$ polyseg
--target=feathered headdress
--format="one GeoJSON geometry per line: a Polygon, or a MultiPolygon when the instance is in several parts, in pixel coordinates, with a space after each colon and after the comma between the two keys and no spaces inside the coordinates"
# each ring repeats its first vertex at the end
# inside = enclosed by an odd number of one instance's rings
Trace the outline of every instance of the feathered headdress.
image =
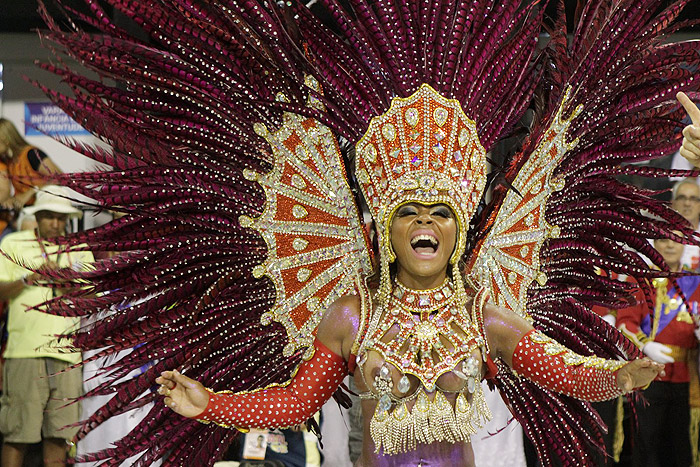
{"type": "MultiPolygon", "coordinates": [[[[487,154],[516,128],[527,108],[535,106],[536,119],[521,150],[504,164],[492,199],[465,228],[478,200],[468,193],[465,207],[452,206],[462,218],[461,239],[469,242],[468,273],[489,270],[473,280],[490,286],[499,305],[525,307],[535,325],[577,352],[611,358],[639,355],[614,330],[587,310],[592,303],[618,305],[626,286],[595,273],[598,268],[630,274],[644,283],[652,274],[637,252],[662,265],[663,261],[644,239],[666,236],[689,242],[691,231],[682,218],[645,191],[621,182],[619,175],[665,176],[673,173],[628,164],[669,153],[678,145],[681,111],[672,98],[677,90],[697,91],[698,44],[663,42],[661,38],[682,26],[673,22],[687,1],[679,1],[662,10],[662,0],[591,0],[576,10],[576,28],[569,39],[562,19],[552,26],[547,47],[538,48],[546,11],[539,2],[321,0],[316,4],[327,14],[324,22],[297,0],[280,7],[270,1],[109,0],[126,24],[115,23],[97,1],[85,0],[89,14],[66,8],[67,26],[48,17],[43,39],[58,54],[68,54],[96,74],[75,73],[59,61],[41,66],[61,77],[74,93],[70,96],[43,89],[76,120],[111,146],[111,150],[66,142],[77,151],[114,169],[106,172],[70,174],[55,179],[94,199],[97,207],[120,210],[127,215],[110,224],[60,240],[70,247],[119,252],[79,277],[91,283],[49,303],[52,314],[100,317],[72,337],[77,349],[101,349],[95,358],[134,347],[130,355],[104,370],[108,380],[86,395],[111,394],[115,397],[82,424],[79,439],[107,418],[155,400],[153,381],[161,371],[176,368],[214,389],[249,390],[286,381],[301,357],[325,301],[353,289],[367,264],[361,240],[348,241],[347,232],[361,232],[355,221],[329,231],[307,228],[306,223],[350,204],[318,204],[346,176],[340,198],[353,200],[354,175],[367,191],[372,184],[400,182],[401,177],[375,175],[369,143],[378,142],[376,158],[392,170],[390,138],[369,123],[382,114],[411,140],[410,119],[392,122],[391,105],[418,93],[433,94],[432,103],[418,112],[418,122],[443,120],[434,103],[444,105],[453,124],[462,125],[477,149],[454,160],[462,129],[438,142],[435,131],[418,135],[422,163],[442,162],[475,177],[469,183],[483,184],[480,162],[466,170],[469,154],[487,154]],[[309,268],[339,244],[354,254],[359,268],[336,283],[329,272],[343,257],[334,255],[323,268],[309,268]],[[345,161],[332,159],[356,143],[368,176],[345,170],[345,161]],[[270,211],[276,181],[299,192],[270,211]],[[295,300],[307,293],[312,282],[325,292],[309,307],[295,300]],[[140,376],[121,381],[134,367],[155,362],[140,376]],[[341,174],[325,186],[313,174],[341,174]],[[684,239],[668,233],[680,229],[684,239]]],[[[600,444],[600,426],[587,404],[545,391],[502,370],[497,384],[546,465],[556,457],[569,466],[588,463],[589,444],[600,444]]],[[[133,433],[105,451],[84,457],[114,465],[140,452],[139,466],[165,456],[167,465],[212,465],[236,433],[183,418],[157,403],[133,433]]],[[[382,205],[366,192],[368,204],[383,223],[382,205]]],[[[411,164],[410,143],[404,142],[400,158],[411,164]]]]}

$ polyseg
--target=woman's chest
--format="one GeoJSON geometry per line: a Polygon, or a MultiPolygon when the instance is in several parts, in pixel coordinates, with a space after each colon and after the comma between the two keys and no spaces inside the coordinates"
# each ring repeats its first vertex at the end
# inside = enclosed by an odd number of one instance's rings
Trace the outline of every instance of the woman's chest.
{"type": "Polygon", "coordinates": [[[451,301],[444,306],[426,313],[406,307],[394,299],[378,316],[374,316],[358,353],[358,365],[368,390],[376,394],[387,393],[397,399],[409,397],[419,389],[430,394],[437,390],[450,393],[466,391],[473,392],[475,384],[479,381],[483,364],[484,338],[463,308],[451,301]]]}

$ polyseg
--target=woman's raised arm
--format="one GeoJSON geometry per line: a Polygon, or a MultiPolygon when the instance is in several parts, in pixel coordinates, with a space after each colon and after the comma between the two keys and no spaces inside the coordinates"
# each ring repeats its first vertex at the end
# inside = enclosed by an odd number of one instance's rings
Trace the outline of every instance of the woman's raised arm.
{"type": "Polygon", "coordinates": [[[238,429],[261,428],[276,428],[294,426],[302,423],[315,414],[334,393],[347,373],[347,360],[354,336],[353,316],[357,316],[359,300],[354,297],[343,297],[331,305],[322,319],[314,345],[314,355],[307,361],[302,362],[288,384],[273,386],[248,392],[234,393],[230,391],[212,392],[200,383],[174,371],[163,372],[156,382],[161,385],[158,392],[165,396],[164,403],[179,415],[238,429]]]}

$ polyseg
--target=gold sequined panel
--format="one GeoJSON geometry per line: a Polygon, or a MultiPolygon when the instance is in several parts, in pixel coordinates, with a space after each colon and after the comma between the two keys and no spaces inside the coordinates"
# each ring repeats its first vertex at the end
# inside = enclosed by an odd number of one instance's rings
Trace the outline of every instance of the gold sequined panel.
{"type": "MultiPolygon", "coordinates": [[[[244,215],[240,219],[241,224],[259,231],[267,243],[268,256],[265,262],[253,269],[256,277],[269,276],[276,287],[277,297],[274,307],[261,318],[264,325],[274,320],[284,324],[289,340],[284,350],[285,355],[290,355],[299,348],[310,347],[324,310],[334,301],[344,295],[354,293],[364,286],[363,275],[371,271],[369,251],[353,196],[347,183],[346,174],[336,139],[330,130],[315,120],[286,113],[282,128],[272,132],[259,123],[254,129],[270,143],[276,164],[269,173],[263,174],[246,171],[245,176],[259,183],[265,191],[266,203],[264,211],[260,217],[253,219],[244,215]]],[[[320,91],[313,78],[307,78],[309,86],[320,91]]]]}
{"type": "Polygon", "coordinates": [[[365,343],[366,349],[378,351],[387,362],[404,374],[415,376],[427,391],[435,391],[439,376],[453,371],[476,350],[483,345],[483,339],[469,320],[452,307],[447,307],[440,312],[423,319],[419,316],[395,306],[390,302],[389,309],[380,325],[365,343]],[[384,342],[385,335],[392,328],[399,329],[398,334],[388,342],[384,342]]]}
{"type": "MultiPolygon", "coordinates": [[[[447,280],[442,286],[429,290],[413,290],[396,283],[391,298],[384,311],[381,306],[376,309],[370,321],[367,338],[361,345],[358,363],[363,380],[369,391],[361,394],[360,398],[377,400],[377,405],[370,423],[370,433],[378,453],[380,449],[387,455],[415,449],[417,442],[428,444],[435,442],[465,442],[491,415],[484,399],[480,382],[485,346],[479,323],[472,322],[465,306],[465,297],[447,280]],[[445,389],[438,385],[438,378],[449,372],[455,377],[445,389]],[[414,384],[410,382],[408,375],[416,377],[419,383],[413,391],[414,384]],[[447,392],[455,395],[454,407],[446,396],[447,392]],[[371,351],[381,355],[378,359],[367,357],[371,351]],[[393,378],[397,369],[399,373],[398,381],[393,378]],[[394,337],[389,333],[398,331],[394,337]]],[[[483,306],[483,301],[479,300],[475,306],[483,306]]],[[[482,315],[480,311],[470,315],[482,315]]]]}
{"type": "Polygon", "coordinates": [[[574,352],[540,332],[538,331],[529,335],[532,342],[539,344],[544,344],[544,349],[547,354],[552,355],[560,355],[565,364],[571,366],[576,366],[581,365],[587,368],[593,368],[602,369],[610,371],[616,371],[629,362],[625,361],[609,360],[593,356],[584,356],[574,352]]]}
{"type": "Polygon", "coordinates": [[[563,113],[568,101],[569,91],[567,90],[557,113],[539,145],[520,170],[499,211],[494,224],[488,235],[475,249],[468,262],[469,281],[475,288],[484,287],[488,290],[495,304],[525,315],[527,290],[534,281],[544,285],[548,279],[540,269],[539,251],[547,238],[556,238],[559,234],[559,228],[548,223],[545,218],[546,203],[551,194],[563,188],[566,180],[551,177],[563,156],[577,144],[577,139],[569,143],[565,138],[571,122],[581,111],[581,106],[566,118],[563,113]]]}
{"type": "Polygon", "coordinates": [[[370,423],[370,434],[375,444],[375,452],[382,450],[384,454],[391,455],[416,449],[417,443],[430,444],[437,442],[448,442],[453,443],[468,442],[471,436],[493,416],[486,404],[480,384],[470,400],[461,392],[457,397],[454,408],[442,392],[436,392],[433,401],[421,390],[412,409],[408,409],[405,402],[401,402],[392,410],[384,410],[379,403],[370,423]]]}

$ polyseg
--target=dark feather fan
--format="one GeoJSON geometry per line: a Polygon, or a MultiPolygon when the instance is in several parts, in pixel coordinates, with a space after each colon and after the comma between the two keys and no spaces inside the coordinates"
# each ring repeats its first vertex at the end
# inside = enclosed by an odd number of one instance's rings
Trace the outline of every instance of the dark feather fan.
{"type": "MultiPolygon", "coordinates": [[[[111,400],[81,425],[79,439],[109,417],[154,400],[154,379],[161,371],[175,368],[215,390],[252,390],[288,380],[303,352],[283,352],[289,338],[283,325],[260,321],[278,300],[274,282],[253,272],[268,256],[268,245],[257,232],[240,223],[241,216],[258,217],[265,211],[266,193],[245,171],[270,172],[275,162],[270,145],[256,130],[256,124],[272,129],[281,128],[285,112],[316,120],[352,146],[361,138],[372,118],[386,111],[394,97],[408,97],[424,83],[461,104],[487,151],[513,132],[526,110],[538,101],[538,118],[521,150],[504,165],[505,182],[472,226],[473,262],[497,219],[509,187],[519,190],[515,178],[543,140],[563,102],[566,117],[582,106],[567,128],[566,140],[578,142],[551,171],[566,183],[547,200],[545,217],[561,234],[548,240],[540,252],[541,268],[550,281],[529,287],[526,308],[537,326],[575,351],[610,358],[638,356],[635,348],[588,310],[592,304],[619,305],[625,286],[595,273],[600,269],[633,275],[644,284],[653,274],[636,252],[664,264],[642,238],[666,237],[673,228],[695,243],[682,218],[645,191],[618,181],[621,174],[661,177],[670,173],[629,164],[661,156],[678,146],[681,113],[673,98],[676,91],[697,92],[699,52],[696,43],[662,43],[686,1],[661,9],[661,0],[590,0],[577,13],[577,28],[568,39],[563,20],[550,27],[550,45],[541,48],[545,10],[540,2],[357,0],[319,0],[332,24],[325,24],[298,0],[281,7],[272,1],[120,0],[83,0],[91,14],[78,14],[63,0],[67,21],[46,17],[48,29],[40,34],[58,56],[70,56],[98,77],[67,68],[61,60],[40,66],[60,76],[74,92],[69,96],[41,87],[68,114],[110,146],[109,150],[66,141],[72,149],[112,168],[104,172],[60,175],[55,180],[95,200],[96,206],[126,214],[110,224],[59,240],[68,247],[118,252],[116,256],[100,261],[94,271],[73,274],[90,282],[51,304],[51,314],[92,317],[72,338],[77,349],[100,351],[95,358],[137,348],[105,370],[110,380],[86,395],[115,394],[111,400]],[[115,24],[103,3],[130,21],[129,27],[115,24]],[[153,365],[140,376],[116,382],[146,362],[153,365]],[[311,76],[320,86],[307,86],[311,76]]],[[[560,458],[566,466],[586,464],[591,445],[600,445],[600,421],[586,404],[544,390],[503,370],[496,384],[535,445],[544,465],[560,458]]],[[[83,457],[115,466],[134,454],[142,454],[136,465],[147,465],[162,457],[167,465],[210,465],[219,458],[237,432],[180,417],[158,403],[136,429],[110,449],[83,457]]]]}

